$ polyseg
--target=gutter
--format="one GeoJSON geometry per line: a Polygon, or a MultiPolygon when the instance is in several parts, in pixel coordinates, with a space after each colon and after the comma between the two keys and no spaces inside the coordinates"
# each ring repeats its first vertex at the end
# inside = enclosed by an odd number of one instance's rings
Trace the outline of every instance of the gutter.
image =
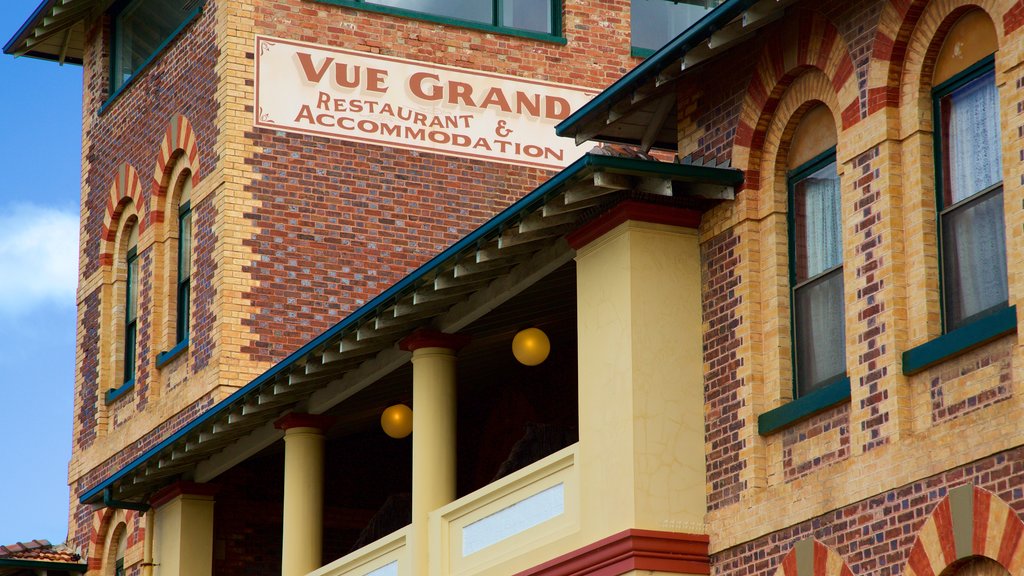
{"type": "Polygon", "coordinates": [[[726,0],[653,54],[628,73],[599,94],[555,127],[556,135],[563,137],[574,137],[573,132],[578,132],[581,124],[596,112],[613,106],[618,100],[627,97],[627,92],[638,87],[667,68],[671,63],[680,58],[744,12],[759,0],[726,0]]]}

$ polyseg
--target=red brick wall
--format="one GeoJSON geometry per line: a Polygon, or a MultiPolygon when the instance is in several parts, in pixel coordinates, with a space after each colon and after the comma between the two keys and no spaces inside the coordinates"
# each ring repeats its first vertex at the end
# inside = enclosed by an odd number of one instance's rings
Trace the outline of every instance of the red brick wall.
{"type": "Polygon", "coordinates": [[[747,462],[739,457],[747,442],[736,433],[745,425],[739,414],[746,401],[741,391],[745,383],[736,374],[743,361],[736,352],[743,342],[735,330],[744,320],[737,311],[741,299],[733,292],[743,279],[734,272],[740,261],[737,249],[741,237],[728,230],[704,243],[701,248],[703,298],[702,311],[705,330],[703,337],[703,351],[706,370],[704,387],[707,454],[708,507],[713,510],[737,502],[747,483],[740,478],[747,462]]]}
{"type": "Polygon", "coordinates": [[[1024,446],[980,460],[872,497],[713,555],[711,561],[711,576],[769,576],[774,573],[783,557],[798,541],[813,537],[838,552],[855,574],[871,574],[877,576],[896,576],[905,573],[905,565],[920,528],[936,506],[951,488],[971,482],[977,487],[990,491],[1007,502],[1019,517],[1024,511],[1024,446]]]}
{"type": "MultiPolygon", "coordinates": [[[[260,204],[248,217],[258,232],[244,244],[256,253],[253,265],[243,270],[256,280],[256,288],[245,294],[257,311],[243,323],[258,337],[245,351],[254,361],[276,362],[319,334],[550,177],[550,171],[260,129],[249,133],[260,151],[251,161],[259,176],[247,189],[260,204]]],[[[567,45],[478,31],[309,1],[289,0],[259,5],[256,11],[256,33],[456,66],[595,88],[609,85],[637,61],[629,56],[629,0],[594,2],[566,0],[563,18],[567,45]]]]}

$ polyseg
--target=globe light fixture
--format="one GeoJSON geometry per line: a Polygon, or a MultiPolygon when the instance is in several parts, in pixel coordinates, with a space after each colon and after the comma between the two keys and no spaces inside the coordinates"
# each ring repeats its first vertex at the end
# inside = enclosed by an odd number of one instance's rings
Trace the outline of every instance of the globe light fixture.
{"type": "Polygon", "coordinates": [[[545,361],[550,352],[550,342],[546,334],[541,330],[537,328],[527,328],[517,333],[514,338],[512,344],[512,350],[515,357],[519,362],[527,366],[535,366],[540,364],[545,361]]]}
{"type": "Polygon", "coordinates": [[[413,416],[412,410],[407,406],[403,404],[397,404],[389,407],[384,410],[381,416],[381,425],[384,431],[388,436],[398,439],[405,438],[412,432],[413,416]]]}

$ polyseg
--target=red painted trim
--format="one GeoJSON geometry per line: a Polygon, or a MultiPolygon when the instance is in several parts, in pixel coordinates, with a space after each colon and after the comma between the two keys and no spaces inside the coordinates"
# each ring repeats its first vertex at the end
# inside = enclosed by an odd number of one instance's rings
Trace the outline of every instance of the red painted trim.
{"type": "Polygon", "coordinates": [[[399,343],[400,349],[406,351],[414,351],[421,348],[444,348],[457,351],[468,345],[471,339],[470,336],[463,334],[450,334],[428,329],[419,329],[403,339],[399,343]]]}
{"type": "Polygon", "coordinates": [[[156,492],[150,499],[150,507],[157,508],[169,502],[175,498],[182,495],[214,496],[220,487],[212,484],[203,484],[183,481],[179,481],[156,492]]]}
{"type": "Polygon", "coordinates": [[[568,234],[566,238],[571,247],[578,250],[605,234],[624,222],[629,221],[635,221],[678,226],[695,229],[699,227],[701,219],[701,213],[696,210],[651,204],[633,200],[627,200],[617,204],[604,213],[568,234]]]}
{"type": "Polygon", "coordinates": [[[281,417],[274,422],[275,429],[287,430],[293,428],[315,428],[325,432],[333,424],[334,419],[326,416],[303,413],[298,413],[292,412],[281,417]]]}
{"type": "Polygon", "coordinates": [[[688,574],[710,574],[710,560],[708,552],[708,536],[646,530],[630,529],[613,535],[520,573],[516,576],[567,576],[571,575],[608,576],[617,576],[633,570],[646,570],[688,574]]]}
{"type": "Polygon", "coordinates": [[[974,516],[972,520],[973,526],[973,530],[972,553],[980,555],[984,555],[988,534],[988,520],[991,501],[991,495],[988,491],[979,490],[975,488],[973,492],[974,507],[973,505],[974,516]]]}

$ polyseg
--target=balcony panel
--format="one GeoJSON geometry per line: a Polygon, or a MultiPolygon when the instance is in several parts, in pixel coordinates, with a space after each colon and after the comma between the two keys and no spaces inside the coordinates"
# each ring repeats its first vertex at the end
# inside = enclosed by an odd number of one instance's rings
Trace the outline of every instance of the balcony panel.
{"type": "Polygon", "coordinates": [[[407,542],[409,527],[406,527],[357,550],[309,574],[308,576],[412,576],[413,572],[407,542]]]}
{"type": "Polygon", "coordinates": [[[523,560],[536,555],[537,550],[578,532],[580,525],[580,497],[577,461],[577,443],[488,485],[432,513],[430,517],[430,543],[431,573],[462,575],[487,573],[508,574],[537,563],[539,559],[523,560]]]}

